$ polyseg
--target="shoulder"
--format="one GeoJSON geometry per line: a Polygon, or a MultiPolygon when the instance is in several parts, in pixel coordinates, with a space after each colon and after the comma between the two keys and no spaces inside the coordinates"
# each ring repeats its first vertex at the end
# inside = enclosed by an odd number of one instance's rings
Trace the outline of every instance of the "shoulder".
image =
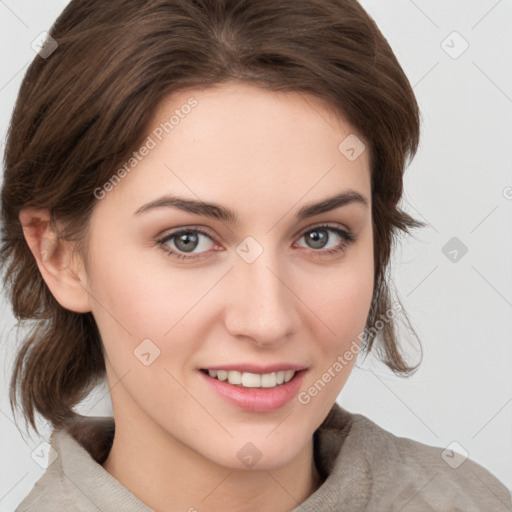
{"type": "Polygon", "coordinates": [[[114,429],[113,417],[84,417],[75,423],[59,430],[54,430],[51,437],[49,463],[45,472],[35,484],[29,493],[17,507],[15,512],[87,512],[93,510],[115,510],[110,505],[120,505],[119,509],[132,511],[149,510],[141,504],[109,474],[101,467],[101,463],[108,453],[114,429]]]}
{"type": "Polygon", "coordinates": [[[498,479],[482,466],[463,455],[446,448],[427,445],[411,439],[396,436],[380,427],[364,416],[354,413],[350,435],[360,448],[372,474],[373,486],[372,501],[380,507],[387,503],[391,506],[390,510],[401,510],[404,506],[407,511],[469,511],[492,510],[496,512],[512,512],[512,503],[510,491],[498,479]]]}
{"type": "Polygon", "coordinates": [[[43,475],[36,482],[29,493],[18,506],[15,512],[68,512],[77,512],[80,510],[71,496],[67,496],[66,485],[63,485],[63,477],[62,468],[57,459],[48,467],[43,475]]]}

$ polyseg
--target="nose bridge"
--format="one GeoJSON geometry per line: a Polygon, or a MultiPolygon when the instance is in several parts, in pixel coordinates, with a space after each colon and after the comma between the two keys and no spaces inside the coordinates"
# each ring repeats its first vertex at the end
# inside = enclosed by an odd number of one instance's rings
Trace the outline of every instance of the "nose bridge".
{"type": "Polygon", "coordinates": [[[259,344],[265,344],[274,343],[284,339],[294,329],[296,317],[294,309],[294,297],[288,286],[287,279],[276,250],[269,247],[264,247],[254,240],[244,240],[237,249],[237,255],[232,275],[235,282],[230,309],[227,313],[227,327],[233,335],[244,335],[252,338],[259,344]]]}

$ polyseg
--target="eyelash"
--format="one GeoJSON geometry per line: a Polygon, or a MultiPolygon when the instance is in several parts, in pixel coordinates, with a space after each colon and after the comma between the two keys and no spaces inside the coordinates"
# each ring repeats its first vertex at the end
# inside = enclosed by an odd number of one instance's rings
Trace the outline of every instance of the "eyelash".
{"type": "MultiPolygon", "coordinates": [[[[341,238],[341,242],[334,248],[323,250],[310,250],[309,252],[317,253],[320,257],[334,254],[344,252],[356,241],[356,238],[352,232],[340,229],[340,228],[328,225],[318,225],[303,232],[300,238],[301,238],[308,233],[318,230],[319,231],[323,230],[335,233],[341,238]]],[[[157,240],[156,243],[160,246],[162,250],[170,256],[182,260],[192,260],[200,258],[203,253],[193,256],[178,252],[170,248],[166,243],[176,237],[178,237],[183,234],[198,233],[203,235],[215,241],[208,233],[198,228],[188,228],[186,229],[181,229],[157,240]]]]}

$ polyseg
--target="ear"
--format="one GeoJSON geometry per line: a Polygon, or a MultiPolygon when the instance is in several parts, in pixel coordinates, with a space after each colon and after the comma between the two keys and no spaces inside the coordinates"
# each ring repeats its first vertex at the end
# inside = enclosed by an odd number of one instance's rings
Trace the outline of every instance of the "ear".
{"type": "Polygon", "coordinates": [[[81,313],[91,311],[87,282],[87,277],[82,259],[75,251],[72,243],[64,240],[59,235],[59,227],[54,225],[48,210],[42,209],[24,208],[18,216],[22,226],[25,239],[35,259],[44,280],[58,303],[63,307],[72,311],[81,313]]]}

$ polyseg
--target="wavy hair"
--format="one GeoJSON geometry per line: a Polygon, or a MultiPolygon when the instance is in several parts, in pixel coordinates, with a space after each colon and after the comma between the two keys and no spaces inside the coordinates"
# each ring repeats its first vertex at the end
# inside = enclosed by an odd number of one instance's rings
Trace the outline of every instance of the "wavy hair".
{"type": "Polygon", "coordinates": [[[36,56],[24,76],[11,120],[4,156],[4,179],[1,194],[1,260],[4,283],[17,320],[32,322],[17,352],[10,387],[11,409],[19,408],[36,431],[36,411],[57,428],[79,417],[73,409],[106,374],[101,339],[92,313],[76,313],[60,306],[46,285],[24,238],[18,215],[23,207],[44,208],[65,225],[61,238],[77,242],[80,251],[85,255],[84,235],[97,200],[94,193],[144,140],[147,125],[160,102],[172,92],[187,88],[204,88],[234,80],[274,91],[300,91],[325,100],[364,137],[370,151],[374,245],[374,292],[361,351],[367,354],[373,349],[394,373],[407,377],[420,365],[408,366],[399,344],[394,320],[386,321],[380,331],[371,327],[392,308],[387,272],[392,248],[398,234],[425,225],[398,208],[403,189],[403,173],[417,151],[420,133],[420,112],[411,86],[388,43],[373,20],[355,0],[111,0],[71,0],[49,32],[59,46],[50,56],[36,56]]]}

